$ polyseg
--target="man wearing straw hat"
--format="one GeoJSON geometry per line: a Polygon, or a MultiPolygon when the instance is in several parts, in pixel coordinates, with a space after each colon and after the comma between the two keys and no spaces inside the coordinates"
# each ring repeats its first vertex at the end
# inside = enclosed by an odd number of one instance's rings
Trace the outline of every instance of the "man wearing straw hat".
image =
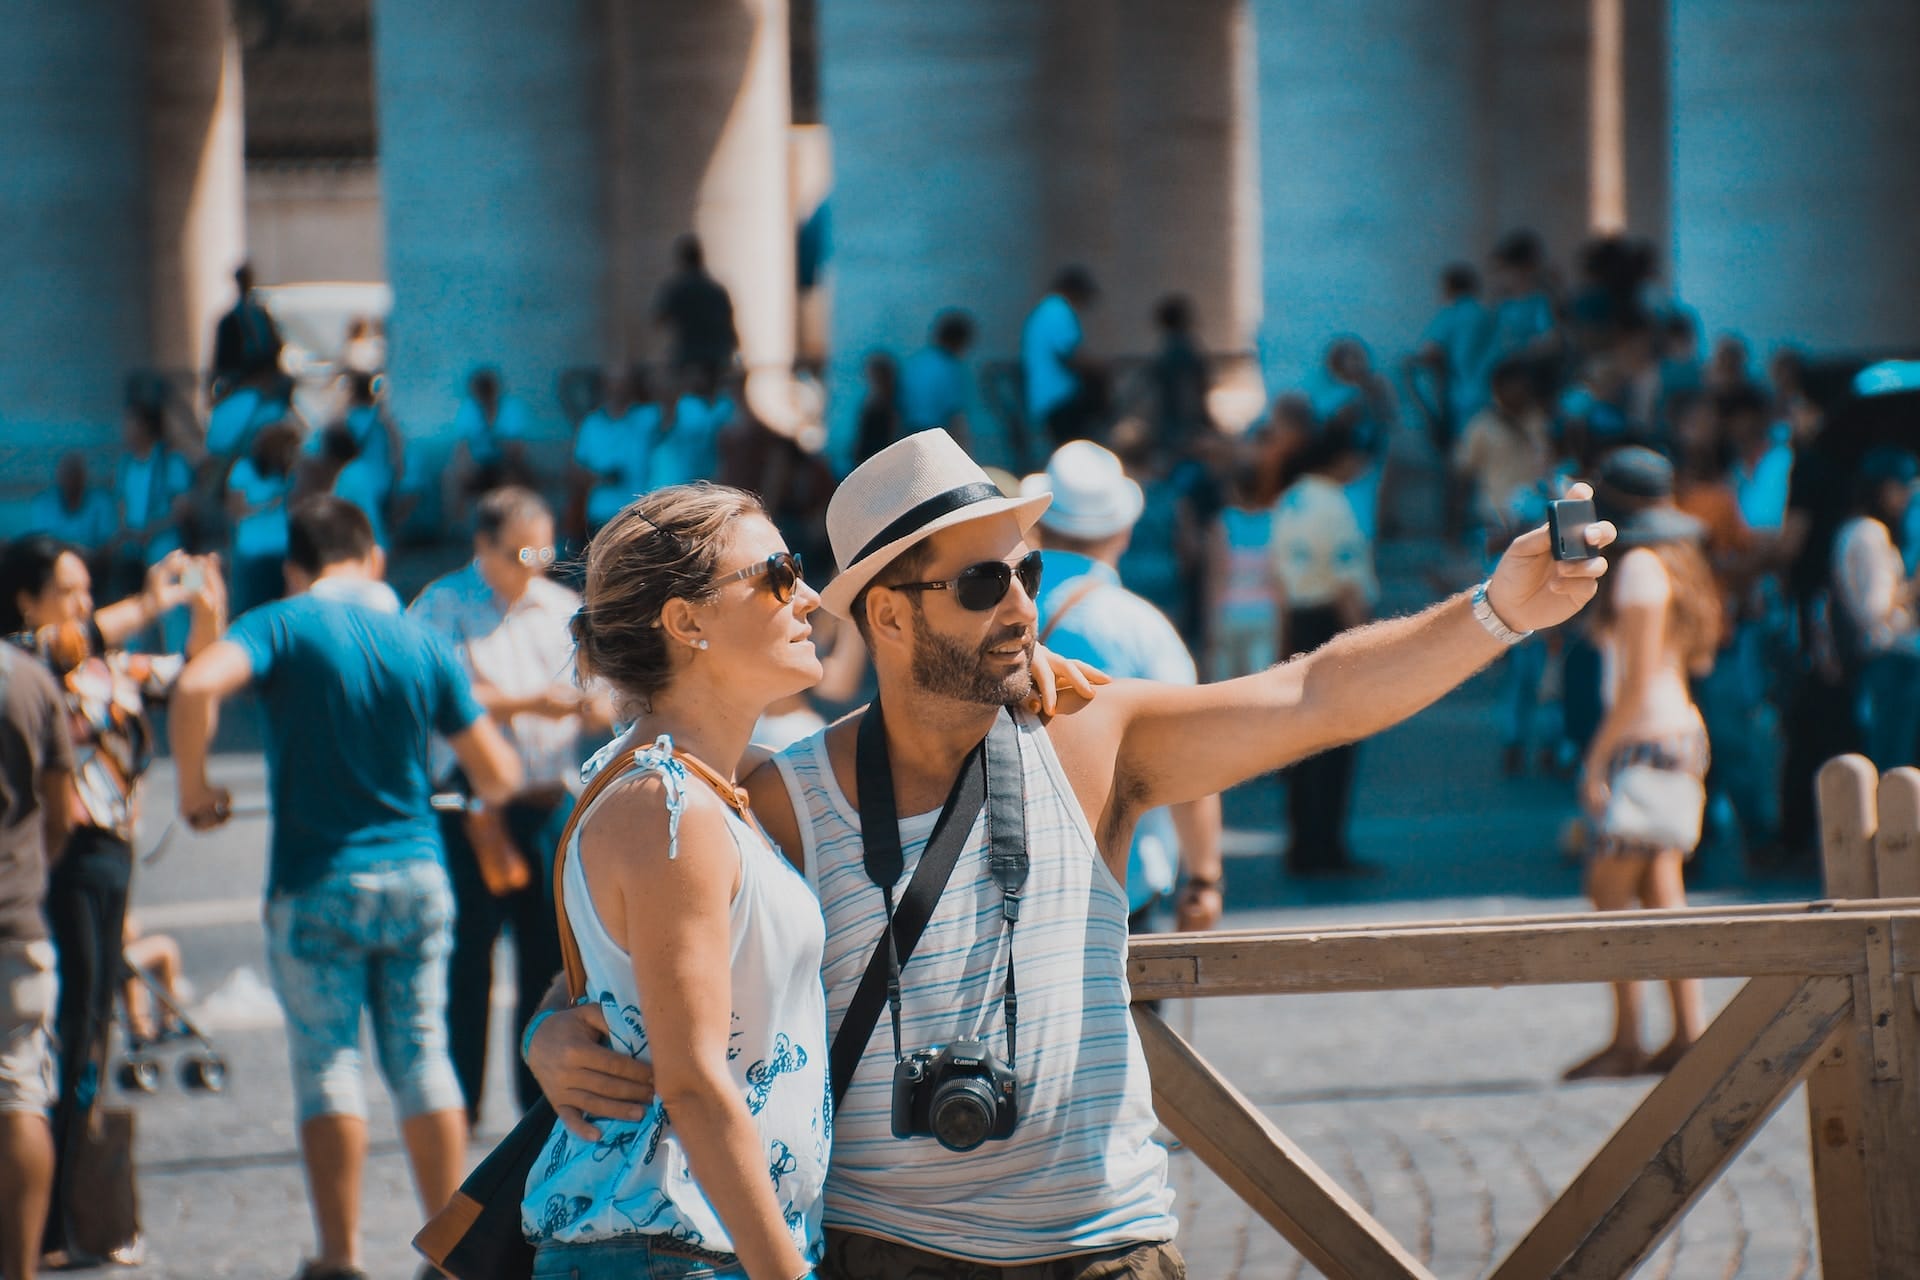
{"type": "MultiPolygon", "coordinates": [[[[1183,1277],[1165,1151],[1157,1144],[1148,1070],[1127,1010],[1125,873],[1134,824],[1147,810],[1199,799],[1342,742],[1381,731],[1431,704],[1529,632],[1570,619],[1593,595],[1604,560],[1554,561],[1544,528],[1517,539],[1486,584],[1417,614],[1349,631],[1314,653],[1243,679],[1198,687],[1121,681],[1046,723],[1028,712],[1041,562],[1028,537],[1050,497],[1005,498],[951,438],[936,429],[896,442],[851,473],[830,503],[827,526],[842,572],[822,593],[824,607],[862,630],[878,674],[878,702],[786,750],[746,780],[757,816],[817,888],[828,928],[824,975],[831,1031],[837,1032],[869,970],[885,971],[885,938],[914,930],[893,913],[927,850],[971,777],[984,767],[987,815],[1018,785],[1017,855],[1007,854],[1006,821],[974,821],[907,961],[892,972],[899,994],[847,1071],[841,1071],[826,1212],[828,1255],[818,1274],[841,1279],[1183,1277]],[[1014,1096],[988,1133],[961,1140],[893,1107],[918,1063],[954,1042],[971,1042],[969,1063],[998,1060],[993,1096],[1014,1096]],[[861,816],[906,815],[871,829],[873,845],[898,859],[868,867],[861,816]]],[[[568,1124],[591,1130],[583,1114],[640,1118],[652,1093],[645,1065],[593,1045],[596,1010],[546,1017],[530,1044],[529,1063],[568,1124]]],[[[1614,537],[1603,522],[1587,530],[1595,550],[1614,537]]]]}

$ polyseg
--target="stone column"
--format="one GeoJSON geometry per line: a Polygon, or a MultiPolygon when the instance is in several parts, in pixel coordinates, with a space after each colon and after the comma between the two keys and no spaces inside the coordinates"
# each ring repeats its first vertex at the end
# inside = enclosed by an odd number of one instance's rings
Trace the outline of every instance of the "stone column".
{"type": "Polygon", "coordinates": [[[610,356],[664,355],[666,342],[651,320],[655,293],[673,270],[672,243],[688,231],[700,235],[709,270],[731,293],[746,366],[790,366],[795,349],[795,227],[789,179],[790,106],[787,0],[703,0],[696,4],[641,6],[616,0],[609,8],[608,146],[609,206],[616,332],[610,356]]]}
{"type": "Polygon", "coordinates": [[[152,273],[151,306],[152,360],[160,368],[204,373],[211,360],[214,329],[219,317],[235,301],[232,272],[245,252],[245,183],[240,49],[227,0],[169,0],[149,6],[149,75],[148,120],[152,273]]]}
{"type": "Polygon", "coordinates": [[[1017,358],[1020,324],[1054,267],[1043,243],[1050,120],[1038,81],[1046,14],[1035,0],[970,0],[966,4],[906,5],[894,0],[824,0],[820,9],[823,112],[834,139],[832,360],[829,386],[836,433],[849,435],[861,395],[861,367],[868,353],[881,347],[902,355],[922,344],[934,313],[947,306],[964,306],[978,319],[977,361],[1017,358]]]}
{"type": "Polygon", "coordinates": [[[1294,0],[1253,0],[1258,46],[1264,302],[1261,355],[1270,390],[1290,388],[1319,365],[1325,345],[1337,333],[1355,333],[1371,344],[1380,363],[1409,348],[1435,304],[1434,279],[1446,261],[1484,254],[1483,175],[1475,147],[1481,7],[1414,0],[1354,0],[1336,5],[1294,0]]]}
{"type": "Polygon", "coordinates": [[[9,31],[0,44],[0,186],[5,193],[6,248],[0,278],[0,441],[16,454],[22,496],[51,484],[51,460],[62,448],[97,448],[116,439],[126,373],[149,359],[145,29],[143,9],[117,0],[68,0],[24,7],[8,16],[9,31]]]}
{"type": "Polygon", "coordinates": [[[1920,43],[1920,7],[1908,0],[1861,0],[1842,6],[1798,4],[1787,0],[1677,0],[1672,7],[1675,262],[1679,296],[1697,308],[1708,333],[1734,329],[1746,335],[1758,354],[1787,341],[1819,349],[1877,348],[1920,343],[1920,164],[1920,81],[1913,72],[1920,43]]]}
{"type": "Polygon", "coordinates": [[[570,430],[555,391],[562,370],[602,359],[606,328],[602,58],[605,18],[595,0],[377,0],[373,18],[388,273],[395,293],[388,333],[396,420],[410,437],[431,442],[413,463],[426,475],[450,445],[449,430],[469,372],[480,364],[498,365],[510,393],[521,396],[552,451],[570,430]]]}
{"type": "Polygon", "coordinates": [[[1667,0],[1622,0],[1624,69],[1627,227],[1631,233],[1647,238],[1660,252],[1662,273],[1671,272],[1672,118],[1669,93],[1671,68],[1668,37],[1670,22],[1667,0]]]}
{"type": "MultiPolygon", "coordinates": [[[[1589,125],[1591,0],[1492,0],[1478,66],[1465,72],[1489,92],[1480,121],[1481,136],[1468,143],[1489,148],[1480,236],[1459,255],[1474,260],[1483,259],[1494,239],[1509,229],[1528,226],[1540,234],[1552,259],[1571,274],[1573,255],[1590,230],[1590,150],[1589,125]]],[[[1431,302],[1431,271],[1423,279],[1422,302],[1431,302]]]]}
{"type": "Polygon", "coordinates": [[[1113,246],[1123,266],[1107,283],[1109,322],[1127,352],[1151,350],[1150,309],[1161,296],[1183,291],[1194,303],[1200,339],[1208,349],[1235,350],[1250,345],[1259,313],[1257,194],[1251,147],[1254,136],[1251,25],[1242,0],[1190,0],[1174,6],[1158,0],[1118,0],[1114,71],[1116,134],[1111,210],[1113,246]]]}

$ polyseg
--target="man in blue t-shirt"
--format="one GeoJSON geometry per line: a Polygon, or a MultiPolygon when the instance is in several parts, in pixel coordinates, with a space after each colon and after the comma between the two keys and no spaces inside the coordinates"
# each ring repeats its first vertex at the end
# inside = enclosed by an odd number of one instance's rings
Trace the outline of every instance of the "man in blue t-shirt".
{"type": "Polygon", "coordinates": [[[251,686],[265,710],[272,831],[266,918],[273,981],[285,1011],[307,1175],[320,1238],[318,1256],[301,1271],[302,1280],[360,1280],[357,1191],[367,1143],[359,1045],[362,1014],[371,1011],[381,1068],[396,1104],[424,1213],[437,1212],[450,1198],[464,1169],[467,1111],[448,1055],[445,1010],[452,904],[431,797],[428,745],[434,733],[447,738],[476,793],[489,803],[504,802],[521,784],[520,762],[474,698],[464,671],[443,642],[401,612],[398,598],[382,580],[384,561],[364,512],[338,497],[310,498],[290,512],[286,572],[290,598],[254,609],[189,664],[173,690],[171,725],[181,815],[202,831],[227,821],[231,797],[206,778],[207,754],[220,700],[251,686]]]}

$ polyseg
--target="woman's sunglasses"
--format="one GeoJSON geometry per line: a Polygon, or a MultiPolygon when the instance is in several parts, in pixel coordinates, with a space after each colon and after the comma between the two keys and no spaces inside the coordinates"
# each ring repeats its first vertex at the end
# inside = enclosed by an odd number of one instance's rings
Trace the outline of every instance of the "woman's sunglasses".
{"type": "Polygon", "coordinates": [[[788,550],[768,556],[765,560],[714,580],[716,586],[766,575],[770,589],[777,600],[782,603],[790,602],[798,585],[805,578],[801,556],[788,550]]]}
{"type": "Polygon", "coordinates": [[[977,563],[962,569],[956,577],[943,581],[895,584],[890,589],[902,591],[931,590],[951,590],[960,607],[976,613],[995,609],[1004,598],[1016,576],[1029,598],[1037,599],[1042,572],[1042,555],[1037,549],[1013,563],[996,560],[977,563]]]}

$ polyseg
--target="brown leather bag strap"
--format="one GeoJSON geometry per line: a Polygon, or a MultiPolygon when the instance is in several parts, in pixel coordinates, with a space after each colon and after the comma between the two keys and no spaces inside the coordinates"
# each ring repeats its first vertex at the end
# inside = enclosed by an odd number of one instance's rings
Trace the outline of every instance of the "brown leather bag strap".
{"type": "MultiPolygon", "coordinates": [[[[560,836],[554,859],[552,888],[558,932],[570,1000],[577,1002],[586,992],[586,975],[578,944],[570,925],[563,888],[564,866],[579,824],[592,806],[609,787],[628,774],[639,756],[652,748],[647,746],[634,748],[607,762],[582,792],[560,836]]],[[[687,753],[676,750],[673,754],[689,771],[713,788],[723,802],[746,818],[750,816],[745,789],[733,784],[703,761],[687,753]]]]}
{"type": "Polygon", "coordinates": [[[1054,613],[1037,637],[1037,643],[1044,645],[1053,632],[1070,612],[1103,585],[1102,580],[1089,575],[1066,599],[1054,613]]]}

